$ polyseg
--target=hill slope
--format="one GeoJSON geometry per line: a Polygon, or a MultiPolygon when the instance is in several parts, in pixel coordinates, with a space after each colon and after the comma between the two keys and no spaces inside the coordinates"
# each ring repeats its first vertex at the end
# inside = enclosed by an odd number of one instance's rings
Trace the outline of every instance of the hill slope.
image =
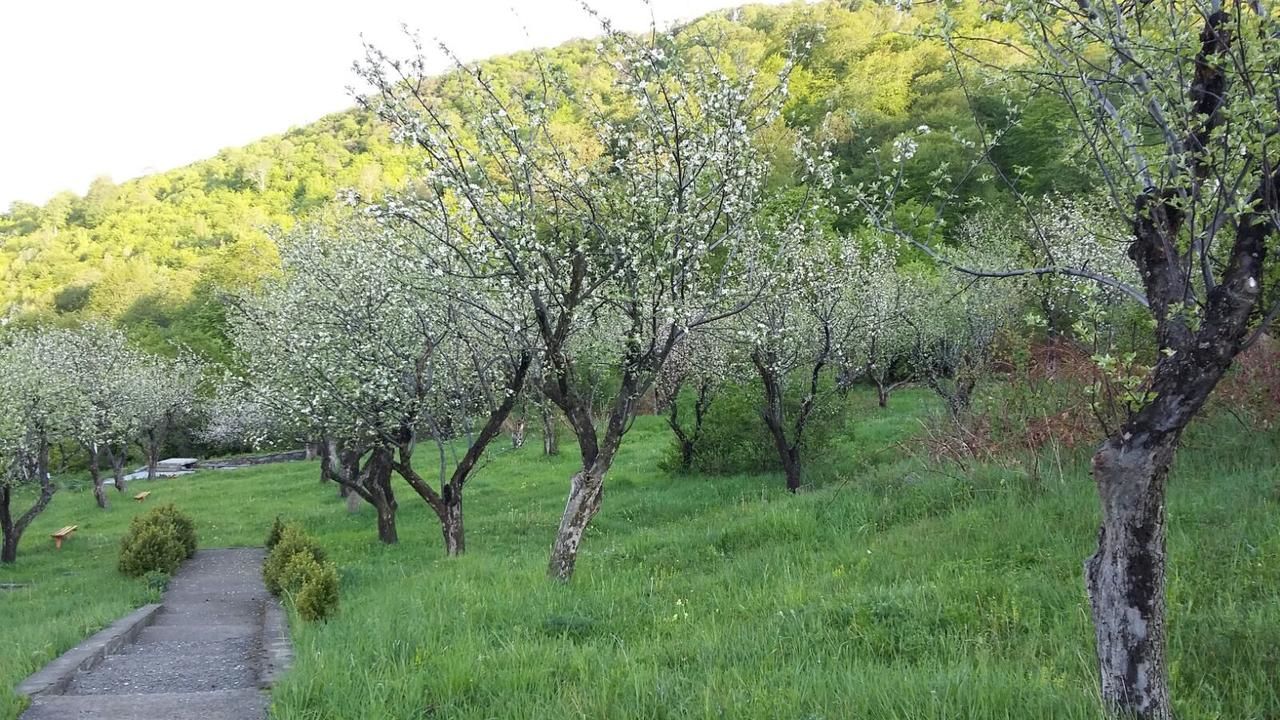
{"type": "MultiPolygon", "coordinates": [[[[898,718],[904,720],[1044,718],[1098,720],[1091,631],[1081,582],[1081,561],[1091,550],[1097,524],[1096,498],[1081,466],[1035,487],[1013,473],[979,467],[965,481],[930,471],[900,449],[932,399],[907,391],[884,413],[866,393],[857,398],[858,421],[839,450],[837,481],[796,497],[786,494],[778,477],[669,477],[652,470],[670,442],[661,418],[641,417],[619,457],[602,511],[588,534],[578,575],[567,588],[545,580],[546,546],[555,528],[574,457],[546,460],[535,445],[499,453],[468,488],[468,556],[447,560],[434,516],[412,496],[401,498],[400,546],[379,546],[370,507],[350,516],[311,462],[209,474],[154,484],[154,500],[176,503],[198,519],[201,546],[259,545],[276,513],[305,522],[342,568],[342,608],[328,624],[294,624],[298,664],[272,695],[276,718],[898,718]]],[[[1170,644],[1173,692],[1182,718],[1265,718],[1280,715],[1280,692],[1272,675],[1280,645],[1280,532],[1275,525],[1278,447],[1253,438],[1193,433],[1171,485],[1170,644]]],[[[139,505],[122,502],[102,513],[88,492],[63,492],[27,535],[17,566],[0,569],[0,582],[32,582],[26,590],[0,592],[0,616],[23,621],[0,624],[0,645],[16,650],[0,657],[0,718],[13,717],[17,705],[7,690],[30,670],[146,598],[144,584],[120,578],[113,569],[118,538],[139,505]],[[74,541],[55,553],[46,533],[69,522],[82,525],[74,541]]]]}
{"type": "MultiPolygon", "coordinates": [[[[392,144],[387,131],[365,113],[350,110],[184,167],[118,184],[98,180],[83,198],[64,192],[41,207],[17,203],[0,218],[0,315],[26,322],[66,322],[89,316],[115,319],[148,349],[164,351],[169,340],[177,340],[217,359],[225,350],[217,288],[243,286],[275,266],[276,256],[268,231],[320,212],[341,189],[352,188],[369,198],[404,186],[416,158],[411,150],[392,144]]],[[[799,31],[814,43],[793,79],[785,118],[792,127],[806,128],[832,109],[858,114],[868,140],[887,143],[898,131],[923,124],[943,128],[972,126],[973,116],[940,43],[912,35],[928,7],[907,14],[870,2],[853,9],[833,3],[751,8],[711,15],[693,24],[702,32],[719,38],[747,65],[781,54],[799,31]]],[[[1059,117],[1032,101],[1022,128],[1003,137],[1001,151],[1031,172],[1026,181],[1038,189],[1079,185],[1063,167],[1064,144],[1043,141],[1056,133],[1059,117]]],[[[547,52],[546,59],[579,83],[596,58],[591,42],[575,42],[547,52]]],[[[959,152],[937,132],[916,157],[921,177],[959,152]]],[[[532,54],[521,53],[487,61],[487,72],[517,77],[530,74],[532,54]]],[[[973,1],[953,11],[961,24],[984,22],[973,1]]],[[[852,145],[844,160],[855,178],[859,170],[861,144],[852,145]]]]}

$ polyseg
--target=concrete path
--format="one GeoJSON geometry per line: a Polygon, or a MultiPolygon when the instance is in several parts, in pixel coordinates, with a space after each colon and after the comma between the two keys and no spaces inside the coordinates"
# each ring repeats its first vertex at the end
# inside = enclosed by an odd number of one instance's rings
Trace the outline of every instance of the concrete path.
{"type": "Polygon", "coordinates": [[[280,607],[267,593],[261,579],[262,550],[255,549],[201,550],[175,574],[153,623],[141,631],[135,643],[121,647],[90,670],[77,672],[62,694],[39,694],[21,720],[249,720],[265,717],[268,699],[265,689],[279,668],[281,645],[287,646],[280,607]]]}

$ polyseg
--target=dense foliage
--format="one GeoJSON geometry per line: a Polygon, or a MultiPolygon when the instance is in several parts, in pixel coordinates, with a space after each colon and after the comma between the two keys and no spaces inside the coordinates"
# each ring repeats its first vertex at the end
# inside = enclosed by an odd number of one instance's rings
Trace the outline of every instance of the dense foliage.
{"type": "MultiPolygon", "coordinates": [[[[341,190],[353,190],[365,199],[378,199],[387,189],[402,189],[421,157],[417,149],[392,142],[389,128],[363,110],[350,110],[184,167],[119,183],[98,179],[83,197],[63,192],[40,207],[18,202],[0,217],[0,313],[25,323],[101,318],[117,322],[145,349],[168,353],[176,341],[213,360],[227,360],[223,290],[251,284],[275,268],[278,255],[269,228],[291,228],[299,218],[320,216],[341,190]]],[[[926,8],[906,14],[880,4],[827,4],[815,6],[754,7],[713,15],[698,21],[698,27],[743,64],[778,56],[801,30],[808,48],[792,72],[785,114],[787,128],[811,128],[833,109],[857,114],[861,130],[836,150],[842,169],[855,178],[874,175],[862,149],[865,144],[888,145],[901,131],[918,126],[971,128],[974,121],[942,43],[915,34],[934,12],[926,8]]],[[[1023,121],[1000,139],[997,155],[1021,169],[1020,182],[1033,192],[1079,189],[1081,175],[1070,167],[1070,144],[1058,140],[1064,120],[1049,101],[1031,98],[1022,112],[1023,121]]],[[[579,89],[598,88],[594,42],[576,42],[547,52],[544,60],[579,89]]],[[[503,86],[524,83],[534,70],[534,56],[523,53],[484,62],[484,73],[503,86]]],[[[962,156],[964,149],[938,133],[922,143],[913,172],[923,179],[927,168],[962,156]]],[[[966,28],[982,23],[976,4],[965,4],[959,20],[966,28]]],[[[1010,111],[994,98],[980,102],[982,112],[994,118],[1010,111]]],[[[454,88],[446,81],[436,91],[448,98],[454,88]]],[[[780,129],[779,148],[790,141],[780,129]]]]}

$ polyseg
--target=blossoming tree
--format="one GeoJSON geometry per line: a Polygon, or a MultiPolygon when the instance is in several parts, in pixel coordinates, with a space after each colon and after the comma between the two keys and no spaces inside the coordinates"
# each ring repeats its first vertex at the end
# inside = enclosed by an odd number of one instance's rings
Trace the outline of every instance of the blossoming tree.
{"type": "Polygon", "coordinates": [[[540,63],[525,86],[507,86],[477,66],[460,64],[446,81],[428,81],[423,53],[407,61],[393,60],[372,47],[358,70],[374,91],[363,103],[395,127],[398,138],[419,148],[427,159],[415,191],[376,207],[376,215],[399,228],[438,261],[442,271],[483,287],[509,305],[524,309],[534,330],[531,347],[541,357],[544,394],[560,409],[577,440],[582,464],[570,479],[568,497],[550,554],[549,575],[565,581],[572,576],[584,531],[601,506],[605,479],[632,419],[635,403],[651,386],[670,353],[688,331],[733,315],[748,303],[734,277],[753,270],[747,250],[767,163],[752,141],[755,130],[775,119],[790,64],[778,57],[771,61],[783,80],[765,74],[729,72],[736,65],[709,38],[653,31],[640,40],[611,30],[606,24],[589,90],[574,89],[558,77],[561,69],[540,63]],[[580,392],[585,375],[600,367],[614,368],[605,397],[605,417],[597,420],[591,397],[580,392]],[[448,102],[438,92],[440,82],[448,83],[448,102]]]}
{"type": "Polygon", "coordinates": [[[76,391],[69,371],[75,346],[67,340],[67,330],[22,331],[11,337],[0,349],[0,495],[0,562],[11,563],[16,560],[18,544],[26,528],[48,506],[56,489],[49,476],[49,448],[55,441],[74,436],[76,427],[89,412],[82,395],[76,391]],[[31,506],[15,517],[13,503],[18,494],[17,487],[33,484],[39,489],[31,506]]]}
{"type": "Polygon", "coordinates": [[[103,458],[109,463],[117,492],[125,491],[124,468],[130,443],[138,436],[140,415],[138,377],[144,363],[144,355],[131,346],[123,334],[107,326],[92,324],[72,330],[51,330],[51,334],[61,339],[68,349],[64,370],[70,391],[76,393],[85,411],[75,421],[73,435],[88,454],[88,466],[96,502],[100,508],[108,508],[101,468],[103,458]]]}
{"type": "Polygon", "coordinates": [[[336,232],[315,226],[296,232],[281,243],[283,273],[262,291],[240,299],[233,338],[246,366],[244,382],[255,398],[299,427],[342,441],[336,480],[376,508],[380,540],[387,543],[398,542],[395,519],[398,506],[391,480],[393,472],[401,476],[440,518],[447,554],[456,555],[464,551],[462,489],[512,408],[530,364],[530,357],[500,312],[482,305],[442,279],[413,269],[417,259],[383,232],[356,224],[345,224],[336,232]],[[413,467],[417,442],[429,439],[438,446],[439,490],[413,467]]]}

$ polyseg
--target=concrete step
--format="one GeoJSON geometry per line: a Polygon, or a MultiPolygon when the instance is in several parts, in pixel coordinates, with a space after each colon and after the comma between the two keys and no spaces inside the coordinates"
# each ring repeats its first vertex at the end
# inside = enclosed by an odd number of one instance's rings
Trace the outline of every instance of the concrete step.
{"type": "Polygon", "coordinates": [[[260,638],[246,637],[200,643],[180,642],[139,644],[131,646],[127,652],[109,656],[91,671],[79,673],[64,692],[68,695],[140,694],[145,693],[187,693],[234,689],[255,688],[257,684],[257,666],[260,662],[260,638]]]}
{"type": "Polygon", "coordinates": [[[259,623],[265,608],[265,600],[258,598],[239,600],[210,600],[206,602],[195,602],[173,603],[166,596],[165,605],[154,621],[154,626],[179,626],[221,624],[259,623]]]}
{"type": "Polygon", "coordinates": [[[256,690],[224,690],[212,692],[77,696],[40,696],[22,716],[22,720],[241,720],[264,717],[268,702],[266,693],[256,690]]]}
{"type": "Polygon", "coordinates": [[[185,642],[204,643],[253,637],[261,630],[256,624],[244,623],[222,624],[169,626],[152,626],[143,630],[136,641],[137,644],[145,644],[185,642]]]}

